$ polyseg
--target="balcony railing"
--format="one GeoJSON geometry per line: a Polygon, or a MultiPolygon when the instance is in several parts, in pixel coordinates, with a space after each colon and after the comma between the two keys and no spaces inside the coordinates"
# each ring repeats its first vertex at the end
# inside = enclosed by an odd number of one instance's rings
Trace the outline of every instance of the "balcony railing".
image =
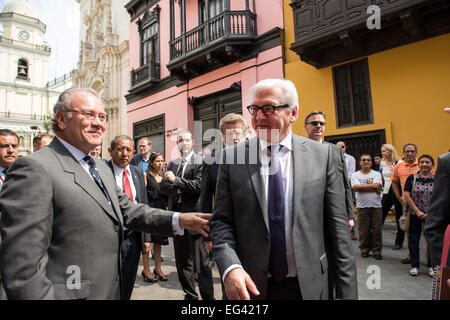
{"type": "Polygon", "coordinates": [[[7,112],[0,112],[0,118],[15,119],[33,120],[46,121],[51,119],[51,116],[44,115],[40,115],[32,114],[34,115],[28,114],[23,114],[7,112]]]}
{"type": "Polygon", "coordinates": [[[171,60],[184,56],[217,40],[228,37],[238,38],[241,37],[251,37],[256,36],[256,15],[249,11],[246,10],[242,11],[226,11],[219,15],[210,19],[204,23],[175,39],[170,41],[171,55],[171,60]]]}
{"type": "Polygon", "coordinates": [[[148,80],[153,80],[160,79],[160,64],[156,62],[152,61],[149,62],[149,63],[142,66],[136,69],[132,69],[131,74],[131,87],[134,87],[139,84],[147,81],[148,80]]]}
{"type": "Polygon", "coordinates": [[[0,43],[4,43],[12,45],[20,46],[25,48],[29,48],[29,49],[51,53],[51,49],[49,46],[41,45],[37,45],[25,42],[15,40],[7,38],[0,36],[0,43]]]}

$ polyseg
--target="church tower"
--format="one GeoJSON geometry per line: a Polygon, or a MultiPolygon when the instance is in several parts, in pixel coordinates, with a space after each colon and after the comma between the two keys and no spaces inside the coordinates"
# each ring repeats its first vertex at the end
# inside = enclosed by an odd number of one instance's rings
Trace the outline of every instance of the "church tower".
{"type": "Polygon", "coordinates": [[[16,131],[20,138],[19,154],[25,155],[31,152],[33,135],[44,130],[44,122],[49,120],[52,108],[49,104],[48,77],[48,61],[51,51],[45,39],[46,25],[41,21],[38,13],[27,0],[12,0],[6,4],[0,14],[0,127],[16,131]]]}

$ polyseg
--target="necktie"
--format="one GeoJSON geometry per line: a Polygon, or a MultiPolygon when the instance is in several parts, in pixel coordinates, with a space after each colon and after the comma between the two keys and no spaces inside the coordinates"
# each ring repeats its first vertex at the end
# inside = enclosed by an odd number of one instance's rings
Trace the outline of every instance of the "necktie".
{"type": "MultiPolygon", "coordinates": [[[[2,172],[5,176],[6,177],[7,172],[8,168],[5,168],[2,172]]],[[[4,179],[0,174],[1,185],[3,185],[4,181],[4,179]]]]}
{"type": "Polygon", "coordinates": [[[94,180],[105,196],[107,198],[108,202],[110,202],[110,198],[105,188],[104,187],[100,177],[98,173],[98,170],[96,166],[95,161],[91,156],[88,155],[83,158],[83,159],[89,166],[89,171],[94,180]]]}
{"type": "Polygon", "coordinates": [[[283,185],[282,171],[280,167],[279,152],[282,146],[278,145],[269,146],[271,161],[271,169],[269,174],[268,191],[268,211],[270,234],[270,248],[269,271],[276,281],[279,282],[284,279],[288,271],[286,253],[285,221],[284,216],[285,203],[283,185]]]}
{"type": "Polygon", "coordinates": [[[175,174],[179,177],[182,177],[183,169],[186,162],[182,157],[181,160],[181,161],[177,169],[177,174],[175,174]]]}
{"type": "Polygon", "coordinates": [[[130,182],[128,178],[128,173],[127,169],[124,169],[123,172],[123,191],[128,195],[130,199],[134,202],[132,190],[130,182]]]}

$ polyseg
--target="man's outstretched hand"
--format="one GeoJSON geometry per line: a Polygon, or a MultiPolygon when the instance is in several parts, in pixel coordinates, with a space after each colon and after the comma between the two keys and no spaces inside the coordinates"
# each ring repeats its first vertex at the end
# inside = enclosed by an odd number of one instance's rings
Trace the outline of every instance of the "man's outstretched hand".
{"type": "Polygon", "coordinates": [[[201,213],[181,213],[178,219],[180,227],[185,229],[199,231],[202,236],[207,237],[210,230],[209,225],[209,221],[211,218],[211,214],[201,213]]]}

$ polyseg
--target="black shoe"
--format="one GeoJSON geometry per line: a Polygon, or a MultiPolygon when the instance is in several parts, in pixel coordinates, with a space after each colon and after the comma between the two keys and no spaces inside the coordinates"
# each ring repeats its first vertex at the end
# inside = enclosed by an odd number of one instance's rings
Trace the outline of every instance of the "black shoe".
{"type": "Polygon", "coordinates": [[[369,257],[369,253],[367,252],[361,252],[361,256],[364,258],[368,258],[369,257]]]}
{"type": "Polygon", "coordinates": [[[377,260],[382,260],[383,259],[381,255],[374,255],[374,258],[377,260]]]}
{"type": "Polygon", "coordinates": [[[145,275],[143,271],[142,270],[141,276],[142,274],[143,279],[145,282],[154,283],[158,282],[158,279],[156,277],[150,278],[145,275]]]}
{"type": "Polygon", "coordinates": [[[153,271],[154,276],[158,278],[157,279],[161,280],[162,281],[168,281],[168,279],[166,275],[162,276],[157,273],[155,269],[153,271]]]}
{"type": "Polygon", "coordinates": [[[398,250],[402,249],[402,246],[401,245],[397,245],[397,244],[391,249],[394,250],[398,250]]]}

